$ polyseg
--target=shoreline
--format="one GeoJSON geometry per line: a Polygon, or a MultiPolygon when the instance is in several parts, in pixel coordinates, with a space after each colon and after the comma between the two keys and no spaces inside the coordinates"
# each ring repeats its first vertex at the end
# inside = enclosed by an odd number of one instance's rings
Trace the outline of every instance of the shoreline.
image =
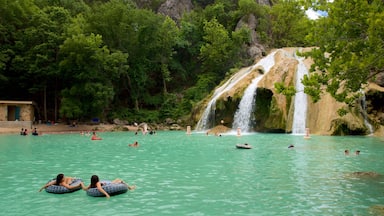
{"type": "MultiPolygon", "coordinates": [[[[123,127],[127,128],[127,131],[136,131],[138,128],[134,126],[125,125],[123,126],[112,124],[87,125],[78,125],[74,127],[69,126],[71,125],[58,124],[52,125],[41,124],[37,124],[30,127],[26,128],[28,131],[28,135],[30,135],[31,134],[33,129],[36,128],[39,135],[42,134],[51,134],[74,133],[80,133],[81,131],[85,132],[90,131],[105,132],[109,131],[113,131],[118,127],[123,127]]],[[[21,128],[19,127],[0,127],[0,135],[15,134],[20,134],[21,128]]]]}

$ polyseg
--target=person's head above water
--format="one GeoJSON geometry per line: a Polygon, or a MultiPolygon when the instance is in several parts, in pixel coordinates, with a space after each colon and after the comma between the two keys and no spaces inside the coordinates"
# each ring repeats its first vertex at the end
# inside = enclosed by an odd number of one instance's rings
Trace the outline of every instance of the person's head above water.
{"type": "Polygon", "coordinates": [[[62,181],[64,177],[64,174],[58,174],[56,178],[56,185],[60,185],[60,184],[62,181]]]}
{"type": "Polygon", "coordinates": [[[295,146],[292,144],[287,147],[289,148],[293,148],[295,146]]]}
{"type": "Polygon", "coordinates": [[[91,178],[91,182],[90,187],[92,188],[96,187],[96,183],[99,182],[99,177],[96,175],[92,175],[91,178]]]}

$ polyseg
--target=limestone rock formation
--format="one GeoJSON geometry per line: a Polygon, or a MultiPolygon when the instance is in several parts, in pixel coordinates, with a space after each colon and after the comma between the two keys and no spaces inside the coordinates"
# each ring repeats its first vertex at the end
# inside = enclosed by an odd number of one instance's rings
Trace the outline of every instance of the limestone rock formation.
{"type": "Polygon", "coordinates": [[[158,13],[161,14],[168,16],[174,20],[176,21],[180,20],[183,14],[187,12],[189,12],[193,9],[193,5],[191,1],[192,0],[166,0],[160,7],[158,10],[158,13]]]}
{"type": "MultiPolygon", "coordinates": [[[[309,96],[308,99],[306,125],[312,134],[327,135],[365,135],[370,134],[367,124],[371,124],[376,135],[381,135],[384,131],[384,108],[382,102],[384,99],[384,88],[376,84],[371,83],[367,88],[366,93],[366,111],[361,107],[361,101],[356,101],[355,107],[346,107],[346,105],[338,102],[328,94],[324,93],[319,101],[314,104],[309,96]],[[348,110],[348,114],[341,117],[337,112],[340,108],[344,108],[348,110]]],[[[274,84],[277,82],[282,82],[286,85],[295,86],[298,61],[294,54],[298,51],[305,52],[312,48],[286,48],[277,50],[274,56],[275,60],[275,64],[267,74],[265,74],[258,84],[256,99],[256,110],[253,114],[255,121],[254,131],[263,132],[277,132],[288,133],[292,131],[293,114],[295,109],[294,104],[295,96],[289,97],[277,93],[274,84]]],[[[215,121],[213,125],[219,125],[218,120],[223,119],[226,127],[231,128],[234,116],[244,91],[254,78],[266,72],[262,67],[256,67],[240,81],[217,99],[215,110],[215,121]]],[[[192,118],[197,121],[209,100],[208,97],[203,104],[197,107],[193,113],[192,118]]],[[[313,63],[311,59],[305,59],[304,63],[307,68],[313,63]]],[[[250,69],[249,68],[240,69],[239,73],[250,69]]]]}
{"type": "Polygon", "coordinates": [[[263,45],[260,44],[256,34],[257,22],[256,17],[252,14],[245,16],[242,18],[240,20],[237,24],[236,29],[237,30],[243,27],[245,27],[249,29],[250,33],[250,42],[247,48],[246,47],[248,56],[245,58],[249,58],[256,59],[262,57],[263,53],[265,53],[265,49],[263,45]]]}

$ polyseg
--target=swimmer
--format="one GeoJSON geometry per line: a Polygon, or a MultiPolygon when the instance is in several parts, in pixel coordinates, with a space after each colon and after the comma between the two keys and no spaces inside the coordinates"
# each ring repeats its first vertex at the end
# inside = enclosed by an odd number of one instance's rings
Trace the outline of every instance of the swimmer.
{"type": "Polygon", "coordinates": [[[345,155],[349,155],[349,150],[345,150],[344,153],[345,155]]]}
{"type": "Polygon", "coordinates": [[[101,140],[103,139],[97,136],[95,131],[94,131],[92,136],[91,139],[92,140],[101,140]]]}
{"type": "Polygon", "coordinates": [[[128,146],[133,147],[139,147],[139,145],[137,141],[136,140],[133,144],[129,144],[128,146]]]}
{"type": "Polygon", "coordinates": [[[294,148],[294,145],[292,144],[287,147],[289,148],[294,148]]]}

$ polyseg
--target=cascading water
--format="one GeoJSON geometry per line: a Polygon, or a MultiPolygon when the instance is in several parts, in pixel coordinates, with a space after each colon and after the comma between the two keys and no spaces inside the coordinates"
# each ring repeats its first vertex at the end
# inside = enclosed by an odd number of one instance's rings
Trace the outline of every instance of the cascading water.
{"type": "Polygon", "coordinates": [[[303,59],[302,57],[299,57],[295,55],[295,57],[298,61],[299,63],[298,64],[296,76],[296,86],[295,84],[296,92],[294,102],[294,111],[292,129],[292,134],[305,134],[306,125],[307,107],[307,96],[304,92],[304,86],[301,81],[304,76],[304,75],[308,75],[308,70],[304,64],[303,59]]]}
{"type": "Polygon", "coordinates": [[[264,73],[256,77],[252,82],[246,89],[242,98],[239,104],[238,110],[236,112],[234,116],[234,121],[231,127],[236,130],[238,128],[245,132],[249,132],[252,127],[253,120],[251,117],[254,111],[256,99],[257,89],[258,82],[264,77],[264,75],[268,73],[275,63],[274,58],[276,51],[266,57],[262,59],[255,65],[256,67],[261,66],[264,68],[264,73]]]}
{"type": "Polygon", "coordinates": [[[364,119],[364,123],[368,129],[369,133],[369,134],[373,134],[373,128],[371,124],[369,123],[366,109],[366,97],[364,92],[363,91],[359,91],[362,93],[361,102],[362,114],[364,119]]]}
{"type": "Polygon", "coordinates": [[[206,130],[212,127],[214,122],[215,111],[216,105],[216,101],[221,95],[229,90],[237,83],[252,71],[256,65],[253,66],[249,67],[248,67],[241,70],[234,75],[226,82],[223,85],[216,89],[212,97],[203,113],[202,117],[201,117],[196,126],[195,130],[198,131],[206,130]]]}

